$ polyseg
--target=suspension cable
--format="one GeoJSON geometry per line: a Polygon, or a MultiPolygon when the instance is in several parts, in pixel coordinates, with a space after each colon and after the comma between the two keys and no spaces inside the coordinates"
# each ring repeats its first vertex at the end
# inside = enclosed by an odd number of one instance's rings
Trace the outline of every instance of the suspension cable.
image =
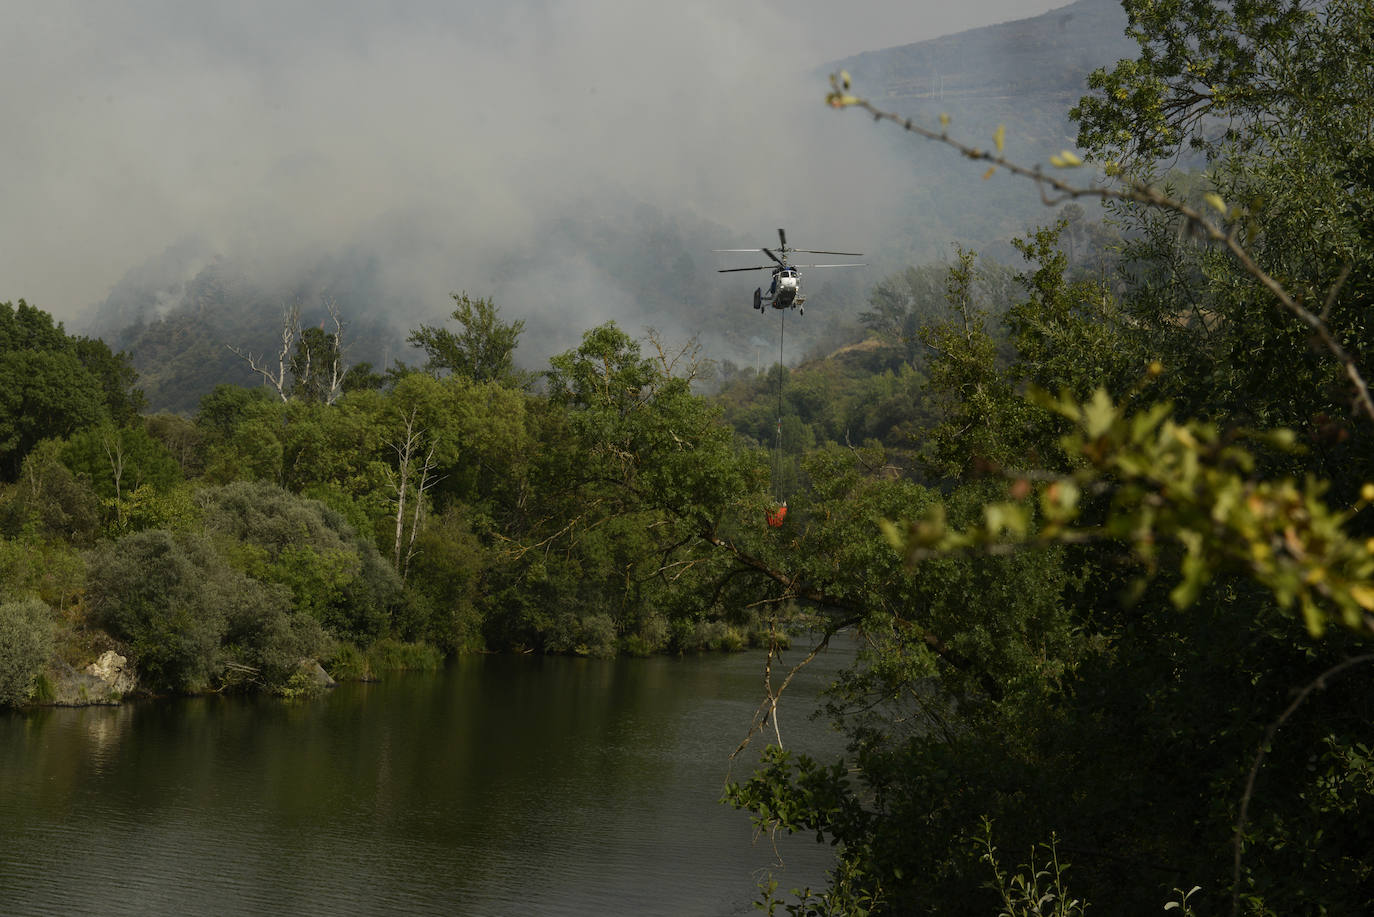
{"type": "Polygon", "coordinates": [[[774,488],[774,496],[781,499],[781,482],[783,462],[782,449],[782,428],[784,361],[785,319],[787,310],[783,308],[780,312],[780,327],[778,373],[778,405],[776,426],[774,488]]]}

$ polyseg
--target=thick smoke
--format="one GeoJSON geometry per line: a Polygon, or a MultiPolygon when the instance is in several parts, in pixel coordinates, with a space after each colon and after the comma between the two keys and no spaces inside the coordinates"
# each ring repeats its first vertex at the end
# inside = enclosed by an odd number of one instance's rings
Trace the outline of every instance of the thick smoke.
{"type": "Polygon", "coordinates": [[[451,290],[495,296],[506,315],[527,318],[532,349],[567,347],[569,335],[606,318],[664,326],[665,307],[691,332],[690,310],[728,295],[746,303],[756,275],[716,276],[710,248],[773,244],[775,226],[785,225],[794,245],[872,250],[893,221],[891,188],[911,180],[910,167],[879,135],[822,107],[824,61],[863,49],[910,42],[955,29],[1040,12],[1053,0],[1003,0],[959,5],[964,21],[930,18],[906,3],[735,2],[643,3],[626,0],[546,0],[197,4],[147,0],[129,4],[30,3],[9,11],[0,42],[0,114],[9,137],[0,185],[0,300],[24,297],[77,327],[135,265],[163,277],[151,311],[174,305],[176,286],[218,257],[252,272],[261,287],[317,261],[351,251],[371,259],[398,328],[445,314],[451,290]],[[619,266],[604,250],[650,226],[644,206],[675,224],[693,270],[683,273],[680,253],[645,243],[634,250],[664,262],[619,266]]]}

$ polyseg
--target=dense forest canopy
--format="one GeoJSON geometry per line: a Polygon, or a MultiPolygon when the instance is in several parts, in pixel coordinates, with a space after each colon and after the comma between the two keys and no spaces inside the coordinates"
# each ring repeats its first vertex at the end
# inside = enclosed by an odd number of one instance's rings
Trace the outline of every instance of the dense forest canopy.
{"type": "Polygon", "coordinates": [[[270,331],[281,351],[240,355],[263,384],[219,384],[188,414],[146,414],[129,360],[21,300],[0,310],[0,705],[44,701],[64,669],[118,649],[150,693],[235,689],[300,693],[302,658],[345,676],[477,649],[601,655],[766,646],[850,631],[863,641],[859,662],[831,688],[828,711],[849,741],[844,759],[820,762],[786,752],[778,729],[756,772],[726,790],[767,829],[810,832],[839,850],[830,886],[773,906],[804,914],[1076,914],[1087,904],[1110,912],[1361,913],[1374,909],[1374,734],[1366,711],[1374,708],[1374,415],[1366,409],[1374,277],[1374,18],[1363,0],[1164,4],[1124,0],[1137,56],[1095,73],[1074,113],[1084,156],[1114,189],[1103,224],[1081,200],[1009,243],[1001,260],[953,245],[947,262],[915,264],[882,279],[827,348],[795,367],[711,366],[694,344],[598,324],[536,374],[514,368],[523,328],[487,298],[456,294],[447,320],[411,329],[416,365],[350,363],[348,322],[306,328],[288,311],[270,331]],[[1193,150],[1198,169],[1166,169],[1180,150],[1193,150]],[[790,512],[776,527],[764,519],[784,499],[790,512]]]}

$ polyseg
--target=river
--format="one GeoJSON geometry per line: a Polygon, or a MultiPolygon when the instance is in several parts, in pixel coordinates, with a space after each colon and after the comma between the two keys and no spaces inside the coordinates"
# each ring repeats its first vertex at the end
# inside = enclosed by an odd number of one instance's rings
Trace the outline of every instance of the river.
{"type": "MultiPolygon", "coordinates": [[[[0,913],[18,915],[450,914],[455,915],[723,915],[752,913],[757,881],[772,869],[783,888],[820,882],[832,854],[809,836],[756,840],[748,815],[718,804],[733,750],[745,734],[762,692],[762,653],[605,660],[524,656],[478,656],[459,659],[438,673],[399,675],[374,684],[345,684],[311,702],[221,696],[140,702],[113,708],[51,709],[0,715],[0,913]]],[[[841,743],[823,724],[807,720],[820,688],[853,653],[839,648],[822,655],[791,686],[782,708],[783,738],[791,748],[834,753],[841,743]]],[[[733,767],[742,778],[756,761],[757,740],[733,767]]]]}

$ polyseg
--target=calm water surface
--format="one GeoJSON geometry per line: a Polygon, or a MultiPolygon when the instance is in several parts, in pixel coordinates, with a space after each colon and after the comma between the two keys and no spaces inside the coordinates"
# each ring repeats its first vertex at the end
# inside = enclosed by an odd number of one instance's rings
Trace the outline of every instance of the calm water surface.
{"type": "MultiPolygon", "coordinates": [[[[784,888],[820,882],[831,855],[809,837],[755,840],[748,816],[718,804],[733,748],[743,739],[762,691],[761,653],[638,660],[488,657],[461,659],[439,674],[399,676],[373,685],[343,685],[320,700],[300,704],[238,698],[207,698],[0,716],[0,915],[466,914],[554,914],[714,915],[751,913],[757,880],[771,868],[784,888]]],[[[822,724],[808,721],[818,690],[853,654],[833,649],[796,679],[783,706],[783,739],[797,749],[835,753],[840,743],[822,724]]],[[[757,758],[748,751],[734,767],[741,778],[757,758]]]]}

